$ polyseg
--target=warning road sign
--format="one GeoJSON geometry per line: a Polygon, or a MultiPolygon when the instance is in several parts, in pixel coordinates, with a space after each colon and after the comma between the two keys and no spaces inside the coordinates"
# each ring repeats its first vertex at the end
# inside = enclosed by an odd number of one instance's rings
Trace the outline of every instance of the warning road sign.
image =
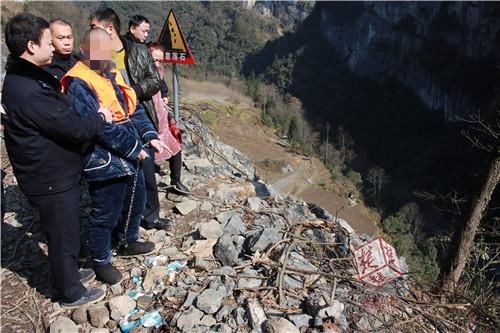
{"type": "Polygon", "coordinates": [[[178,64],[195,64],[195,61],[183,34],[180,26],[172,9],[171,8],[163,27],[158,42],[165,47],[166,50],[164,58],[164,62],[178,64]]]}

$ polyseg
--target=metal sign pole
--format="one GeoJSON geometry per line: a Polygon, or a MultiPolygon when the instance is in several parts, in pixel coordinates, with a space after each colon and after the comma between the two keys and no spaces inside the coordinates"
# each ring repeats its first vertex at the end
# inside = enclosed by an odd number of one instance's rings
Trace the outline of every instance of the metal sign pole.
{"type": "Polygon", "coordinates": [[[173,91],[174,99],[174,105],[175,119],[176,123],[179,123],[179,91],[178,72],[178,68],[176,63],[173,63],[173,85],[174,93],[173,91]]]}
{"type": "Polygon", "coordinates": [[[179,114],[179,81],[177,64],[196,64],[195,60],[183,35],[182,30],[172,9],[171,9],[168,15],[161,32],[158,41],[159,44],[165,46],[164,61],[167,63],[173,63],[173,87],[174,109],[175,121],[179,122],[180,119],[179,114]]]}

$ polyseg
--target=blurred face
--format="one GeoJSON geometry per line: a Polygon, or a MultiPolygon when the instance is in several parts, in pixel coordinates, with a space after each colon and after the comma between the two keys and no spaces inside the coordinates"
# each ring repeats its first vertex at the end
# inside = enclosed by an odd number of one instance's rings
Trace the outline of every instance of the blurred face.
{"type": "Polygon", "coordinates": [[[113,50],[110,41],[111,41],[110,36],[103,33],[92,34],[90,39],[89,48],[89,59],[92,61],[96,60],[103,61],[107,61],[111,60],[113,55],[113,50]]]}
{"type": "Polygon", "coordinates": [[[85,43],[80,46],[82,53],[86,55],[89,59],[91,63],[95,61],[110,61],[113,57],[114,52],[111,46],[111,37],[103,30],[98,29],[91,31],[88,43],[85,43]]]}
{"type": "Polygon", "coordinates": [[[148,36],[150,29],[150,24],[146,22],[142,22],[142,23],[135,27],[134,26],[130,27],[130,31],[136,40],[142,43],[144,43],[146,40],[148,36]]]}
{"type": "Polygon", "coordinates": [[[52,24],[51,28],[53,43],[55,49],[55,53],[63,55],[68,55],[72,53],[74,40],[73,41],[72,29],[70,26],[56,22],[52,24]]]}
{"type": "Polygon", "coordinates": [[[30,61],[39,66],[43,66],[51,63],[53,55],[54,49],[52,42],[52,37],[51,33],[49,29],[45,29],[42,34],[39,43],[37,44],[33,41],[29,41],[27,47],[27,51],[23,54],[26,54],[30,61]]]}
{"type": "Polygon", "coordinates": [[[151,52],[155,66],[158,68],[162,67],[163,53],[161,50],[153,49],[151,52]]]}

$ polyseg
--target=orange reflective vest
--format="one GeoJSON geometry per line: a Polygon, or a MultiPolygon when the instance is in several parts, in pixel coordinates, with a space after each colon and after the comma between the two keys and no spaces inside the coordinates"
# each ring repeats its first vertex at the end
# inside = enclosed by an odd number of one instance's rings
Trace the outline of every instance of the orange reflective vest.
{"type": "Polygon", "coordinates": [[[112,112],[114,121],[119,122],[124,120],[134,113],[137,105],[137,97],[135,91],[126,84],[120,72],[114,70],[110,71],[116,75],[116,83],[123,93],[128,107],[128,115],[122,107],[116,95],[115,90],[110,80],[99,75],[79,60],[64,76],[61,80],[61,84],[64,90],[67,89],[68,78],[72,77],[81,79],[89,85],[95,92],[98,99],[99,105],[109,108],[112,112]]]}

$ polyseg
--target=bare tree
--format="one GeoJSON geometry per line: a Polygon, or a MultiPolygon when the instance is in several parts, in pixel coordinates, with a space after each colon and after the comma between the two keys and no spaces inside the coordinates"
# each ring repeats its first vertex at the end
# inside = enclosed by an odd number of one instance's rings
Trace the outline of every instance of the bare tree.
{"type": "Polygon", "coordinates": [[[328,160],[329,154],[329,136],[330,124],[331,123],[327,122],[326,127],[326,138],[325,155],[324,153],[325,159],[325,164],[328,165],[329,159],[328,160]]]}
{"type": "Polygon", "coordinates": [[[443,278],[442,285],[443,290],[448,291],[453,291],[457,286],[471,252],[474,239],[484,213],[487,208],[493,193],[499,182],[500,178],[500,109],[494,120],[489,122],[482,119],[479,113],[475,114],[464,120],[471,124],[470,130],[463,132],[464,136],[476,147],[484,150],[490,153],[491,157],[487,171],[484,175],[479,193],[473,198],[471,208],[463,225],[456,233],[453,240],[448,265],[443,268],[441,273],[443,278]]]}
{"type": "Polygon", "coordinates": [[[371,191],[375,201],[378,202],[383,185],[388,182],[387,176],[384,169],[383,169],[379,167],[374,167],[369,170],[367,176],[367,181],[370,183],[371,187],[371,191]]]}
{"type": "Polygon", "coordinates": [[[337,127],[337,146],[340,153],[340,165],[341,169],[344,169],[346,163],[351,162],[356,156],[354,149],[354,141],[350,133],[341,126],[337,127]]]}

